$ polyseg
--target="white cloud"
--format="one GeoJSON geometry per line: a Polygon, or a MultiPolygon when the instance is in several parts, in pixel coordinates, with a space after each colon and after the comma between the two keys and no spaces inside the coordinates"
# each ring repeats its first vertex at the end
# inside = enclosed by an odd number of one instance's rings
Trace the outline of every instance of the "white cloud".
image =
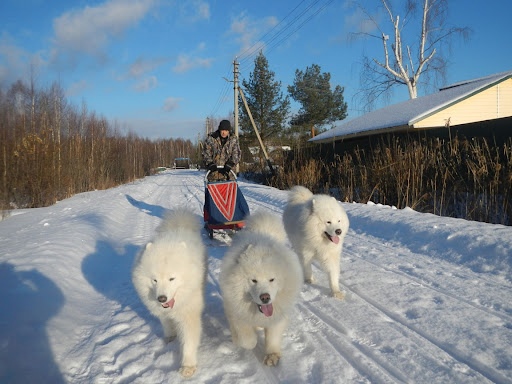
{"type": "Polygon", "coordinates": [[[209,4],[205,2],[199,2],[198,7],[198,15],[203,19],[209,19],[210,15],[210,11],[209,4]]]}
{"type": "Polygon", "coordinates": [[[144,75],[147,73],[152,71],[160,66],[166,60],[162,59],[149,59],[137,58],[135,62],[131,65],[128,71],[128,76],[136,78],[144,75]]]}
{"type": "Polygon", "coordinates": [[[135,84],[134,89],[138,92],[145,92],[150,90],[156,87],[158,83],[156,76],[150,76],[140,80],[140,81],[135,84]]]}
{"type": "Polygon", "coordinates": [[[74,96],[79,94],[89,87],[88,83],[84,80],[82,80],[72,84],[67,88],[66,93],[67,96],[74,96]]]}
{"type": "Polygon", "coordinates": [[[144,118],[138,117],[122,120],[121,123],[124,127],[125,133],[132,132],[138,135],[138,136],[148,138],[152,140],[156,140],[164,138],[180,138],[186,140],[197,141],[198,135],[203,133],[204,119],[189,120],[169,121],[168,115],[161,116],[145,117],[144,118]]]}
{"type": "Polygon", "coordinates": [[[103,51],[113,38],[121,36],[125,31],[134,26],[147,14],[156,3],[155,0],[111,0],[97,6],[87,6],[83,9],[67,12],[55,19],[53,23],[54,33],[54,55],[84,53],[99,58],[105,55],[103,51]]]}
{"type": "Polygon", "coordinates": [[[199,53],[206,48],[206,42],[202,42],[190,53],[185,53],[178,55],[175,66],[172,68],[173,72],[178,73],[183,73],[191,70],[197,68],[209,68],[212,64],[214,59],[210,58],[204,58],[198,57],[199,53]]]}
{"type": "Polygon", "coordinates": [[[209,3],[201,0],[189,0],[187,1],[179,2],[180,6],[180,17],[183,21],[190,22],[195,22],[201,20],[208,20],[210,17],[210,8],[209,3]]]}
{"type": "Polygon", "coordinates": [[[188,55],[184,54],[180,54],[177,59],[177,63],[173,68],[173,72],[178,73],[183,73],[196,68],[207,68],[211,66],[213,59],[209,58],[192,57],[188,55]]]}
{"type": "Polygon", "coordinates": [[[40,69],[45,66],[45,62],[39,52],[33,54],[19,47],[11,36],[4,32],[0,37],[0,83],[5,85],[13,82],[21,78],[25,79],[29,76],[37,76],[40,69]]]}
{"type": "Polygon", "coordinates": [[[240,54],[250,49],[251,52],[257,52],[261,50],[265,47],[264,43],[258,40],[261,36],[271,28],[278,24],[277,18],[272,16],[257,20],[254,20],[247,16],[246,14],[242,13],[235,18],[231,25],[230,30],[231,33],[237,36],[236,39],[240,46],[240,54]]]}
{"type": "Polygon", "coordinates": [[[163,107],[162,107],[164,111],[169,112],[170,112],[177,109],[179,107],[179,103],[181,100],[180,98],[168,97],[169,98],[165,99],[163,107]]]}
{"type": "Polygon", "coordinates": [[[0,38],[0,84],[4,82],[9,80],[9,76],[15,72],[16,68],[20,68],[21,65],[25,66],[24,62],[25,62],[27,54],[25,51],[14,45],[14,43],[10,37],[4,33],[0,38]]]}
{"type": "Polygon", "coordinates": [[[345,13],[342,34],[347,35],[353,33],[371,34],[377,30],[377,25],[374,23],[380,23],[382,19],[382,13],[376,10],[368,15],[364,9],[360,6],[356,6],[351,1],[344,4],[345,13]],[[370,15],[374,19],[370,20],[370,15]]]}

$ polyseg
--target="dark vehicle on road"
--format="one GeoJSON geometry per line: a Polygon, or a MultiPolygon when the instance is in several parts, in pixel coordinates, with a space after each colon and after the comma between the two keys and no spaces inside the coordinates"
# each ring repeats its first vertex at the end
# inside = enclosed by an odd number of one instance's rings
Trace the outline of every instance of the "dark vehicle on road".
{"type": "Polygon", "coordinates": [[[181,157],[179,158],[175,158],[174,164],[174,168],[177,169],[190,169],[190,159],[185,157],[181,157]]]}

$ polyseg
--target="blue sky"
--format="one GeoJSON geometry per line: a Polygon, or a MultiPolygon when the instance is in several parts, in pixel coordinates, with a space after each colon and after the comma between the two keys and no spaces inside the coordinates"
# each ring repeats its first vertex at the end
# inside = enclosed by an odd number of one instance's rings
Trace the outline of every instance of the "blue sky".
{"type": "MultiPolygon", "coordinates": [[[[0,86],[4,89],[19,78],[29,83],[32,72],[38,88],[49,87],[55,80],[60,83],[71,103],[80,107],[84,101],[89,110],[105,117],[124,132],[132,131],[142,137],[155,138],[185,138],[194,141],[204,134],[205,121],[209,115],[218,119],[229,118],[233,111],[233,84],[224,79],[233,79],[233,60],[239,58],[241,78],[248,79],[258,52],[262,49],[277,80],[282,82],[284,92],[293,81],[296,69],[304,70],[313,64],[319,64],[322,71],[331,73],[332,84],[344,86],[350,119],[361,114],[354,96],[358,92],[361,56],[365,54],[378,58],[382,57],[379,41],[348,41],[349,33],[359,31],[363,20],[360,13],[346,0],[263,0],[259,1],[143,0],[110,0],[96,1],[74,0],[1,0],[0,5],[0,86]]],[[[454,40],[449,54],[448,83],[479,77],[512,69],[512,50],[510,46],[510,21],[512,2],[490,0],[486,7],[468,6],[466,0],[449,0],[449,24],[473,29],[470,41],[454,40]]],[[[380,0],[363,0],[365,7],[376,14],[380,0]]],[[[398,91],[390,102],[402,101],[408,96],[398,91]]]]}

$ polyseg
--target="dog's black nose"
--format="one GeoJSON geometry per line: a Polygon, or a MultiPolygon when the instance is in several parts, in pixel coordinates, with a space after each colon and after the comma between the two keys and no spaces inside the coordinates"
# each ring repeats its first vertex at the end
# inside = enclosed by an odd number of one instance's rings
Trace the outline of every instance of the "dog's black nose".
{"type": "Polygon", "coordinates": [[[167,300],[167,296],[163,295],[159,295],[161,296],[157,296],[159,297],[157,298],[159,302],[164,303],[165,303],[169,300],[167,300]]]}
{"type": "Polygon", "coordinates": [[[342,231],[341,229],[338,229],[335,231],[336,235],[341,235],[342,231]]]}
{"type": "Polygon", "coordinates": [[[260,299],[263,304],[267,304],[270,300],[271,298],[269,294],[267,293],[265,293],[260,295],[260,299]]]}

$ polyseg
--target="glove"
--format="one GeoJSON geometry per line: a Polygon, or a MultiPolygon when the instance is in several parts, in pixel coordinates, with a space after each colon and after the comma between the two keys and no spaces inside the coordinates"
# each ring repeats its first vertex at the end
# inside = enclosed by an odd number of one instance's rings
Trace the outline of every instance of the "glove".
{"type": "Polygon", "coordinates": [[[227,175],[228,173],[229,175],[230,171],[234,165],[235,164],[230,161],[229,161],[225,163],[223,173],[227,175]]]}
{"type": "Polygon", "coordinates": [[[224,175],[228,175],[230,172],[231,168],[230,166],[226,164],[223,169],[222,172],[224,175]]]}
{"type": "Polygon", "coordinates": [[[211,172],[213,172],[217,171],[217,165],[213,163],[209,163],[211,164],[207,165],[207,169],[211,172]]]}

